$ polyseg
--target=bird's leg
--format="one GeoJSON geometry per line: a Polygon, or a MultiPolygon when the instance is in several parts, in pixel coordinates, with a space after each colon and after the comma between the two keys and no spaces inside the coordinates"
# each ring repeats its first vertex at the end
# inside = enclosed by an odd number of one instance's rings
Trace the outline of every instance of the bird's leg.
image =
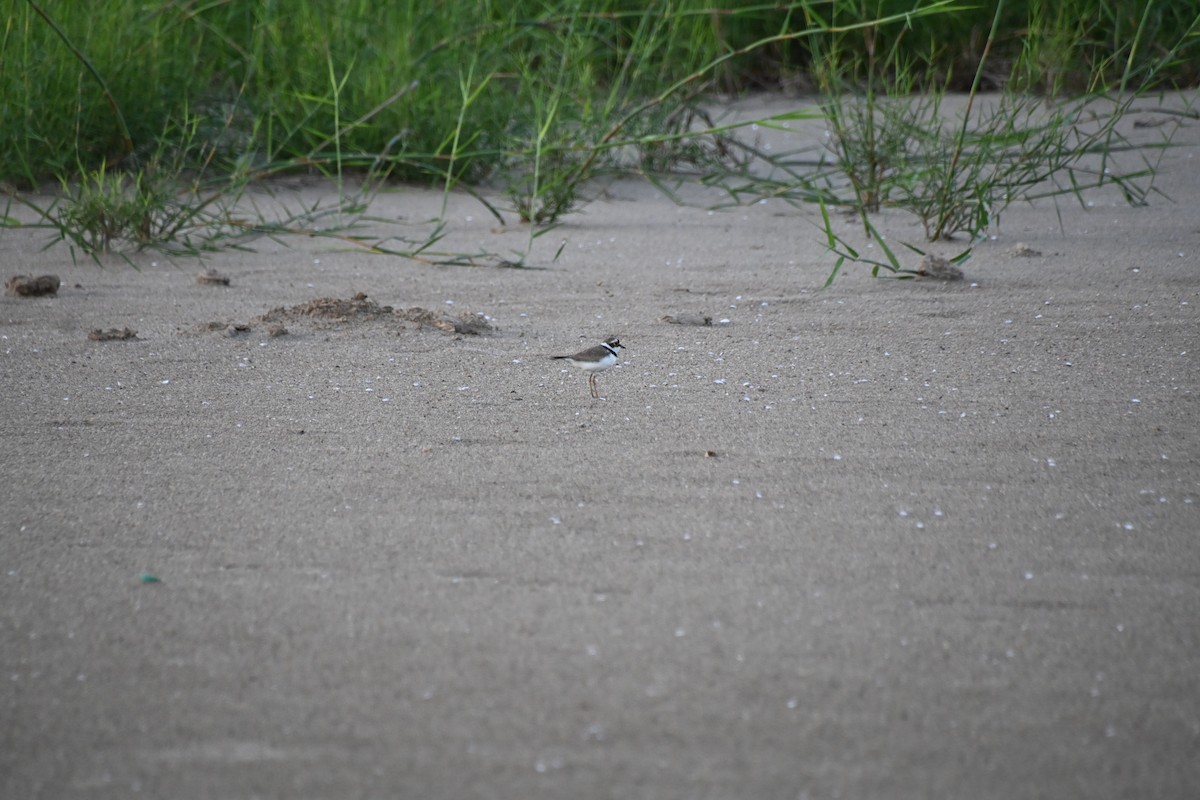
{"type": "Polygon", "coordinates": [[[592,398],[598,398],[598,389],[596,383],[596,377],[595,373],[589,373],[589,386],[592,398]]]}

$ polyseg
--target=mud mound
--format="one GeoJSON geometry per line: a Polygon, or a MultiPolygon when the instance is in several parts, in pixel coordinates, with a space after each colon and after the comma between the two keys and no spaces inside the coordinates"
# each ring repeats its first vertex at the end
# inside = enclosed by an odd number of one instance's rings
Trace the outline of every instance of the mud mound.
{"type": "Polygon", "coordinates": [[[424,326],[434,327],[447,332],[470,335],[478,335],[495,330],[485,315],[471,312],[463,312],[456,316],[451,316],[442,312],[435,312],[419,307],[413,307],[404,311],[394,312],[397,316],[407,321],[424,326]]]}
{"type": "Polygon", "coordinates": [[[255,319],[253,323],[281,323],[309,318],[334,323],[346,323],[352,321],[368,321],[377,319],[385,315],[393,315],[392,306],[382,306],[368,298],[367,294],[359,292],[349,299],[329,298],[319,298],[289,307],[278,307],[255,319]]]}
{"type": "Polygon", "coordinates": [[[335,326],[376,321],[393,321],[401,324],[412,323],[422,327],[431,327],[450,333],[465,335],[479,335],[497,330],[486,315],[470,312],[463,312],[455,316],[418,307],[400,310],[371,301],[366,293],[360,292],[348,299],[332,298],[319,298],[289,307],[277,307],[253,319],[248,323],[212,322],[198,326],[196,332],[221,331],[228,335],[248,332],[256,328],[265,327],[269,335],[280,335],[287,332],[284,323],[293,324],[314,322],[319,326],[335,326]]]}
{"type": "Polygon", "coordinates": [[[5,293],[11,296],[28,297],[49,296],[57,294],[61,281],[57,275],[45,275],[34,277],[27,275],[14,275],[5,284],[5,293]]]}

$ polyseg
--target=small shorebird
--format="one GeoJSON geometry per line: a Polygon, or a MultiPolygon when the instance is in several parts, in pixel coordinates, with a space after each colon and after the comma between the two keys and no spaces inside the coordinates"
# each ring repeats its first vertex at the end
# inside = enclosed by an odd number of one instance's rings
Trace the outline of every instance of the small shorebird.
{"type": "Polygon", "coordinates": [[[606,370],[616,365],[618,361],[618,351],[624,347],[617,338],[613,337],[596,346],[568,356],[556,356],[552,358],[565,360],[572,365],[588,372],[588,382],[592,398],[599,398],[596,382],[596,373],[606,370]]]}

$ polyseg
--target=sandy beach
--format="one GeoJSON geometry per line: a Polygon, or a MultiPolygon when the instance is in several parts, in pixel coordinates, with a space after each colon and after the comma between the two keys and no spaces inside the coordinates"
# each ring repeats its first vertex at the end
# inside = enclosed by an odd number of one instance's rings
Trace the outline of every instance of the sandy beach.
{"type": "MultiPolygon", "coordinates": [[[[186,260],[143,254],[97,266],[31,228],[0,229],[2,276],[56,274],[63,283],[55,297],[0,297],[0,742],[0,796],[16,798],[758,798],[788,800],[835,798],[1194,798],[1200,786],[1200,467],[1196,362],[1200,354],[1200,123],[1188,119],[1158,166],[1161,195],[1134,209],[1114,189],[1008,208],[956,281],[875,279],[853,264],[826,290],[831,265],[817,209],[773,201],[718,211],[700,188],[682,206],[632,178],[594,187],[592,200],[532,245],[526,268],[434,266],[360,252],[333,240],[296,237],[186,260]],[[585,375],[553,360],[617,335],[627,348],[590,398],[585,375]],[[88,332],[129,328],[133,338],[93,341],[88,332]],[[205,268],[229,278],[228,285],[198,282],[205,268]]],[[[509,254],[526,248],[529,231],[512,221],[503,229],[476,199],[451,195],[442,250],[509,254]]],[[[370,212],[419,233],[441,209],[441,192],[395,186],[377,196],[370,212]]],[[[875,217],[881,232],[950,256],[965,242],[923,244],[917,219],[891,209],[875,217]]],[[[311,203],[333,188],[298,180],[274,190],[284,202],[311,203]]],[[[836,215],[840,233],[855,237],[856,220],[836,215]]]]}

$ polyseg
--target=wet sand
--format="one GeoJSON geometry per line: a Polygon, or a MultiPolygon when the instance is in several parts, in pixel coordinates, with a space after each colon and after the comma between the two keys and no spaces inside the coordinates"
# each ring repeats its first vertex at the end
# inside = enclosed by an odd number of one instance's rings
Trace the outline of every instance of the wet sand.
{"type": "MultiPolygon", "coordinates": [[[[677,205],[640,182],[615,181],[557,230],[535,240],[528,268],[434,267],[298,237],[195,260],[78,261],[35,229],[0,231],[3,274],[60,275],[56,297],[0,297],[0,626],[1,795],[25,798],[1189,798],[1200,784],[1200,483],[1196,360],[1200,352],[1200,158],[1194,145],[1165,153],[1158,185],[1171,197],[1130,209],[1116,191],[1010,208],[955,282],[877,280],[851,265],[830,289],[818,211],[774,202],[727,210],[677,205]],[[628,346],[591,399],[585,375],[552,360],[612,336],[628,346]],[[305,303],[367,296],[335,314],[304,313],[305,303]],[[479,313],[487,325],[477,334],[430,325],[479,313]],[[89,331],[129,328],[133,338],[89,341],[89,331]],[[196,281],[207,267],[230,283],[196,281]]],[[[507,254],[525,248],[527,231],[497,223],[475,199],[452,196],[445,250],[507,254]]],[[[419,229],[441,209],[441,194],[400,186],[378,197],[371,212],[419,229]]],[[[916,219],[888,210],[877,221],[891,239],[922,243],[916,219]]],[[[307,183],[281,192],[298,205],[332,189],[307,183]]],[[[1180,141],[1200,143],[1192,120],[1180,141]]],[[[928,245],[947,256],[962,244],[928,245]]]]}

